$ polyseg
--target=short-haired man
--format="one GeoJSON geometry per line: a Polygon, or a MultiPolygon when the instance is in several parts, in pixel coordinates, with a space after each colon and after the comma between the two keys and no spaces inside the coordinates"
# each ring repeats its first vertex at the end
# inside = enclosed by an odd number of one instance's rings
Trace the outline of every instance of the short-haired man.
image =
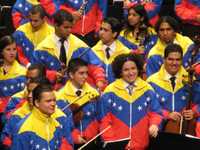
{"type": "Polygon", "coordinates": [[[55,150],[60,149],[62,150],[67,149],[71,150],[72,148],[71,146],[66,144],[67,143],[67,138],[71,133],[64,123],[68,123],[65,116],[62,120],[63,124],[54,117],[53,116],[55,112],[56,114],[56,100],[55,95],[51,86],[43,84],[44,85],[39,85],[34,89],[32,93],[33,99],[33,108],[31,113],[17,124],[16,130],[17,132],[14,136],[13,140],[12,149],[16,150],[38,149],[39,148],[44,149],[48,149],[55,150]],[[65,133],[67,132],[68,134],[65,133]]]}
{"type": "MultiPolygon", "coordinates": [[[[188,102],[190,98],[189,95],[188,78],[188,74],[182,66],[183,54],[183,52],[181,46],[176,44],[170,44],[165,48],[164,57],[164,63],[161,67],[159,71],[148,78],[147,80],[152,86],[157,94],[157,97],[160,101],[162,108],[165,120],[167,120],[180,121],[182,117],[186,120],[190,120],[194,118],[196,114],[197,111],[195,105],[191,108],[187,110],[186,109],[188,102]]],[[[198,102],[193,102],[194,104],[198,102]]]]}
{"type": "MultiPolygon", "coordinates": [[[[75,149],[79,147],[86,142],[93,138],[98,132],[97,111],[96,105],[97,101],[93,99],[100,95],[99,94],[94,88],[89,85],[86,81],[88,74],[88,70],[87,63],[82,60],[79,58],[74,58],[76,59],[71,59],[68,66],[68,73],[69,79],[64,87],[58,92],[57,99],[58,99],[57,103],[59,107],[63,110],[66,107],[67,103],[70,103],[71,109],[73,113],[74,122],[75,128],[72,133],[72,135],[75,145],[75,149]]],[[[89,149],[93,149],[97,148],[93,143],[89,149]]]]}
{"type": "Polygon", "coordinates": [[[30,11],[29,14],[30,22],[29,22],[18,27],[16,31],[15,31],[13,35],[16,41],[16,43],[18,47],[18,52],[19,60],[22,64],[26,65],[30,62],[33,62],[33,51],[36,47],[45,37],[54,32],[54,28],[47,23],[46,20],[46,13],[44,9],[41,5],[34,5],[30,11]]]}
{"type": "Polygon", "coordinates": [[[121,30],[121,25],[119,21],[115,18],[109,17],[111,18],[105,18],[102,23],[100,29],[99,33],[100,41],[93,47],[92,48],[93,53],[96,55],[101,62],[103,68],[104,68],[108,82],[110,83],[115,80],[115,78],[113,74],[111,64],[115,57],[121,54],[129,53],[131,50],[127,48],[117,39],[119,34],[121,30]]]}
{"type": "MultiPolygon", "coordinates": [[[[81,58],[88,62],[90,69],[91,76],[94,80],[94,81],[98,88],[102,86],[101,82],[105,80],[103,68],[97,67],[101,63],[91,51],[91,50],[83,41],[79,39],[71,33],[71,29],[73,25],[73,19],[72,15],[67,12],[63,10],[58,10],[54,15],[53,20],[54,18],[54,23],[55,33],[52,34],[46,37],[38,46],[34,52],[34,54],[35,62],[39,63],[44,64],[46,68],[52,70],[56,71],[59,76],[59,72],[66,72],[64,71],[68,63],[71,58],[81,58]]],[[[63,75],[62,73],[61,76],[63,75]]]]}

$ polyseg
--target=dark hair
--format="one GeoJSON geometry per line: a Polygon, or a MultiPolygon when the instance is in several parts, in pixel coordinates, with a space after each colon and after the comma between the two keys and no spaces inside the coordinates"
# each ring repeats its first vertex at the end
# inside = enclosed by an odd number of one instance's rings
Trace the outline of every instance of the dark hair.
{"type": "Polygon", "coordinates": [[[31,78],[29,82],[30,83],[44,84],[48,84],[46,85],[51,84],[49,80],[47,78],[41,77],[37,77],[35,78],[31,78]]]}
{"type": "MultiPolygon", "coordinates": [[[[136,13],[140,15],[140,17],[143,17],[143,20],[140,25],[145,26],[146,26],[146,31],[147,29],[147,27],[152,26],[149,24],[149,20],[147,14],[147,13],[143,5],[139,4],[137,4],[133,6],[128,9],[128,13],[133,9],[136,13]]],[[[125,37],[135,28],[129,24],[128,20],[127,18],[126,25],[127,23],[124,34],[125,36],[125,37]]]]}
{"type": "Polygon", "coordinates": [[[116,57],[112,63],[112,69],[114,74],[116,78],[121,78],[122,68],[125,62],[129,61],[133,61],[136,65],[138,70],[138,75],[141,76],[143,71],[143,67],[144,63],[141,55],[131,54],[131,53],[129,54],[122,54],[116,57]]]}
{"type": "Polygon", "coordinates": [[[44,65],[40,64],[32,64],[28,67],[28,71],[37,69],[39,73],[38,76],[39,77],[46,77],[46,70],[44,65]]]}
{"type": "Polygon", "coordinates": [[[3,57],[2,53],[4,48],[11,44],[15,43],[15,41],[13,37],[9,35],[5,35],[7,36],[3,36],[0,40],[0,66],[3,62],[3,57]]]}
{"type": "Polygon", "coordinates": [[[58,26],[62,25],[64,21],[73,22],[73,16],[69,13],[64,10],[59,10],[54,14],[53,18],[54,20],[54,24],[56,24],[58,26]]]}
{"type": "Polygon", "coordinates": [[[47,17],[47,14],[44,8],[40,5],[34,5],[30,11],[30,14],[34,14],[32,15],[39,13],[41,18],[43,19],[46,15],[47,17]]]}
{"type": "Polygon", "coordinates": [[[40,84],[35,88],[34,89],[32,92],[33,100],[33,105],[35,105],[35,101],[38,100],[36,101],[40,101],[42,93],[46,92],[50,92],[54,90],[53,89],[51,85],[49,84],[40,84]]]}
{"type": "Polygon", "coordinates": [[[183,52],[181,46],[177,44],[171,43],[169,44],[168,44],[164,51],[164,58],[167,58],[169,54],[173,52],[177,52],[181,54],[181,59],[183,56],[183,52]]]}
{"type": "Polygon", "coordinates": [[[155,26],[155,29],[158,34],[160,26],[163,22],[164,22],[168,23],[172,28],[175,32],[179,32],[180,30],[179,24],[178,23],[176,19],[170,16],[165,16],[161,17],[158,21],[155,26]]]}
{"type": "Polygon", "coordinates": [[[88,65],[85,61],[80,58],[73,58],[75,59],[71,59],[69,62],[67,70],[69,76],[69,73],[75,73],[79,68],[83,66],[87,66],[88,65]]]}
{"type": "Polygon", "coordinates": [[[103,22],[108,23],[111,27],[113,33],[116,32],[117,33],[117,37],[116,35],[115,40],[118,36],[122,28],[122,26],[120,22],[117,18],[111,17],[107,17],[109,18],[105,18],[103,21],[103,22]]]}

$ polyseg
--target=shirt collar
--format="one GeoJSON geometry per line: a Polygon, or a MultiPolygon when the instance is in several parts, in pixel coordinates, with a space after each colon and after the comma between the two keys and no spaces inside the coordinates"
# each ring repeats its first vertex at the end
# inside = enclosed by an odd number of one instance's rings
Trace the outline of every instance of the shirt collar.
{"type": "Polygon", "coordinates": [[[116,47],[116,42],[115,41],[109,46],[105,45],[104,43],[103,48],[104,51],[108,46],[110,48],[110,53],[113,53],[115,51],[116,47]]]}
{"type": "Polygon", "coordinates": [[[172,75],[167,72],[165,68],[164,70],[165,75],[164,79],[166,80],[170,80],[171,77],[175,76],[177,79],[178,75],[178,72],[176,75],[172,75]]]}

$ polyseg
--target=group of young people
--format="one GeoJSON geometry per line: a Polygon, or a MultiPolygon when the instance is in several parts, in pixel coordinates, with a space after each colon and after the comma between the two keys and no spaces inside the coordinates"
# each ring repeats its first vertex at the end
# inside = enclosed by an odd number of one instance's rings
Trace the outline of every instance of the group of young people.
{"type": "MultiPolygon", "coordinates": [[[[93,45],[88,38],[84,39],[87,43],[83,42],[76,34],[72,34],[75,25],[80,30],[79,18],[82,22],[89,6],[96,10],[93,1],[86,1],[82,4],[77,1],[78,9],[76,13],[67,8],[56,10],[53,14],[51,19],[47,21],[45,9],[40,5],[35,5],[30,8],[28,22],[18,27],[12,36],[7,35],[0,39],[0,99],[1,135],[2,145],[6,148],[17,150],[39,149],[43,150],[48,149],[54,150],[59,149],[63,150],[80,149],[113,149],[145,150],[148,146],[150,137],[156,138],[159,131],[165,131],[166,125],[169,120],[179,123],[183,120],[195,120],[195,136],[200,137],[199,101],[200,85],[198,81],[199,77],[199,53],[194,42],[188,37],[182,35],[177,21],[173,17],[167,16],[160,17],[154,27],[150,24],[149,17],[143,4],[127,4],[127,21],[123,27],[118,19],[112,17],[101,19],[99,26],[94,33],[95,41],[98,35],[99,41],[93,45]]],[[[88,21],[89,26],[92,27],[91,23],[98,22],[88,21]]],[[[69,1],[69,6],[76,2],[69,1]]],[[[18,1],[17,6],[23,8],[18,1]]],[[[84,33],[81,38],[86,37],[84,33]]]]}

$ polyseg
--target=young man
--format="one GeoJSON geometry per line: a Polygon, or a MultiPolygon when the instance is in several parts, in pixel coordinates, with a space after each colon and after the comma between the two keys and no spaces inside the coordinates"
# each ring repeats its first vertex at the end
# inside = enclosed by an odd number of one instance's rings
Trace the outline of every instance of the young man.
{"type": "MultiPolygon", "coordinates": [[[[65,70],[68,63],[71,58],[75,58],[79,57],[83,59],[88,62],[90,69],[91,76],[94,80],[95,84],[100,89],[105,79],[104,74],[103,68],[97,67],[101,63],[91,51],[91,49],[82,41],[72,34],[71,33],[71,29],[73,25],[73,19],[72,15],[68,13],[63,10],[60,10],[55,13],[54,17],[54,23],[55,33],[52,34],[46,37],[43,42],[40,43],[34,52],[35,63],[39,63],[44,64],[47,69],[53,70],[57,72],[56,74],[61,78],[65,76],[65,70]]],[[[66,81],[60,81],[63,83],[66,81]]]]}
{"type": "Polygon", "coordinates": [[[93,53],[96,55],[101,62],[103,68],[104,68],[106,75],[106,77],[109,83],[113,82],[115,79],[114,75],[113,74],[111,64],[115,57],[121,54],[128,53],[130,52],[130,49],[126,48],[117,38],[121,29],[121,25],[119,21],[117,19],[113,18],[108,18],[104,19],[101,25],[99,33],[100,41],[93,47],[92,48],[93,53]]]}
{"type": "Polygon", "coordinates": [[[29,63],[33,62],[33,51],[40,42],[45,39],[45,37],[51,34],[52,33],[54,33],[54,28],[47,23],[46,20],[46,13],[44,9],[41,5],[37,5],[33,6],[29,13],[30,22],[26,23],[27,24],[22,25],[15,31],[13,35],[16,41],[18,48],[18,54],[19,60],[22,64],[26,65],[29,63]]]}
{"type": "MultiPolygon", "coordinates": [[[[70,60],[68,67],[68,73],[69,79],[64,87],[58,92],[57,99],[58,99],[57,103],[60,109],[61,108],[65,113],[65,109],[68,103],[70,104],[70,107],[73,113],[75,128],[72,133],[73,138],[75,145],[75,149],[79,147],[86,142],[95,136],[98,132],[98,124],[96,116],[97,112],[96,105],[96,100],[94,100],[99,94],[96,90],[89,85],[86,81],[88,74],[88,70],[87,63],[82,60],[78,58],[70,60]]],[[[95,149],[96,146],[92,144],[91,147],[86,147],[90,149],[95,149]]]]}
{"type": "MultiPolygon", "coordinates": [[[[188,69],[189,65],[191,61],[195,61],[196,64],[198,62],[198,55],[194,56],[196,57],[194,60],[190,60],[192,59],[192,52],[194,47],[194,43],[189,38],[178,33],[179,29],[179,27],[177,21],[173,18],[169,16],[165,16],[161,18],[160,18],[155,27],[158,34],[158,39],[156,43],[153,47],[154,48],[150,49],[147,59],[147,63],[146,68],[147,76],[149,76],[157,72],[160,68],[163,63],[164,50],[167,45],[171,43],[176,43],[180,45],[182,47],[183,51],[183,56],[182,60],[184,68],[188,69]]],[[[198,65],[194,67],[196,68],[198,65]]]]}
{"type": "MultiPolygon", "coordinates": [[[[38,86],[34,89],[32,93],[33,99],[33,107],[32,112],[18,123],[16,129],[16,133],[13,138],[13,142],[12,147],[11,149],[16,150],[38,149],[40,148],[45,149],[49,149],[53,150],[60,149],[62,150],[67,149],[71,150],[72,146],[68,144],[67,138],[69,137],[71,133],[69,127],[66,127],[66,124],[68,123],[65,115],[61,115],[59,116],[63,116],[62,119],[62,123],[59,121],[57,121],[57,118],[53,116],[56,112],[56,100],[55,95],[51,86],[43,84],[38,86]]],[[[56,114],[57,117],[59,114],[56,114]]],[[[60,113],[62,113],[61,110],[60,113]]]]}
{"type": "MultiPolygon", "coordinates": [[[[167,120],[180,121],[182,116],[185,120],[190,120],[194,118],[196,116],[197,112],[197,108],[195,105],[191,108],[187,110],[185,108],[187,107],[189,99],[191,99],[189,96],[189,90],[191,90],[188,86],[188,74],[182,66],[183,54],[182,48],[179,45],[175,44],[170,44],[165,48],[164,57],[164,64],[163,64],[158,72],[149,77],[147,81],[151,84],[157,94],[157,98],[158,98],[162,107],[162,110],[164,115],[165,121],[167,120]]],[[[197,100],[195,103],[193,100],[193,104],[198,104],[197,100]]]]}

